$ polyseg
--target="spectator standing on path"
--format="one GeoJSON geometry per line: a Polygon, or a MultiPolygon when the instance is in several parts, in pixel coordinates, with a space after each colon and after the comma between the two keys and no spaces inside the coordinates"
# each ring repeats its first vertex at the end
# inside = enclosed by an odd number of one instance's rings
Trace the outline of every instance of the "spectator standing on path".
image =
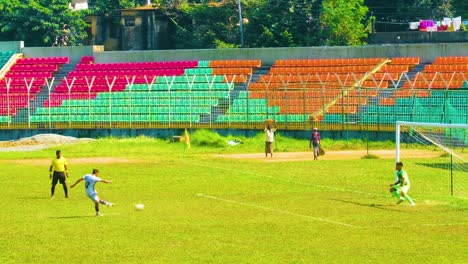
{"type": "Polygon", "coordinates": [[[276,130],[274,127],[273,129],[269,123],[264,129],[265,133],[266,131],[265,151],[265,157],[268,157],[268,154],[270,154],[272,159],[273,154],[272,151],[272,145],[274,141],[274,134],[276,130]]]}
{"type": "Polygon", "coordinates": [[[313,147],[314,156],[314,160],[317,160],[319,155],[320,143],[320,133],[319,133],[317,128],[315,127],[314,126],[313,130],[312,134],[311,134],[309,147],[311,148],[313,147]]]}
{"type": "Polygon", "coordinates": [[[68,164],[66,158],[63,157],[60,150],[56,150],[56,158],[54,158],[51,162],[51,164],[49,170],[49,178],[52,179],[51,194],[51,199],[55,198],[54,197],[55,187],[58,181],[59,183],[63,185],[63,189],[65,194],[65,198],[68,198],[68,191],[66,183],[66,177],[68,177],[68,164]]]}

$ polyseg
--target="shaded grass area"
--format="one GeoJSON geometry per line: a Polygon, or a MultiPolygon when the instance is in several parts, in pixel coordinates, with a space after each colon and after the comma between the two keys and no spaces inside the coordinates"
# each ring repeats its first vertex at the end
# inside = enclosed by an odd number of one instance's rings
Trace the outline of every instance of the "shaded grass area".
{"type": "MultiPolygon", "coordinates": [[[[85,197],[83,183],[72,189],[70,199],[62,198],[63,191],[57,186],[55,199],[49,200],[48,162],[44,166],[4,163],[7,168],[0,171],[1,191],[0,263],[275,263],[463,263],[468,257],[465,240],[468,229],[467,200],[450,197],[443,189],[434,191],[435,181],[443,180],[438,167],[423,166],[424,159],[412,159],[405,162],[412,184],[411,193],[417,204],[415,208],[404,204],[397,206],[387,190],[394,177],[394,160],[376,159],[360,159],[345,161],[302,161],[274,163],[216,158],[206,154],[232,150],[227,147],[219,148],[198,145],[193,134],[191,151],[184,151],[184,145],[149,138],[125,139],[102,139],[91,143],[60,147],[67,158],[88,157],[90,164],[70,164],[70,184],[94,167],[101,169],[102,178],[113,180],[112,184],[96,184],[99,195],[117,205],[111,208],[102,208],[103,217],[95,218],[93,204],[85,197]],[[101,164],[92,157],[111,157],[132,158],[133,163],[101,164]],[[145,211],[135,211],[132,206],[137,203],[145,204],[145,211]]],[[[24,153],[0,153],[0,160],[51,158],[54,149],[24,153]]]]}

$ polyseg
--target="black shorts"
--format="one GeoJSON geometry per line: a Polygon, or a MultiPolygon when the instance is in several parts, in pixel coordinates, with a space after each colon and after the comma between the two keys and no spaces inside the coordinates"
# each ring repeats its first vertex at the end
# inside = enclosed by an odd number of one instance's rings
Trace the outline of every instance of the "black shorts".
{"type": "Polygon", "coordinates": [[[52,184],[54,185],[58,183],[56,182],[60,182],[60,184],[65,184],[66,180],[65,173],[63,172],[58,172],[54,171],[53,173],[52,184]]]}
{"type": "Polygon", "coordinates": [[[265,153],[272,153],[272,143],[274,142],[267,142],[266,140],[265,145],[265,153]]]}

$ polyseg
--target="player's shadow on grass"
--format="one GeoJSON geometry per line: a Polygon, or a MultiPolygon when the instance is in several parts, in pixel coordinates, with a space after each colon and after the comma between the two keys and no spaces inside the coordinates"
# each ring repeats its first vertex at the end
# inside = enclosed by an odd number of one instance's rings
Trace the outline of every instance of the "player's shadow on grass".
{"type": "Polygon", "coordinates": [[[390,206],[394,206],[396,205],[380,204],[373,204],[361,203],[350,201],[343,200],[339,199],[329,199],[331,200],[340,202],[345,203],[351,204],[368,207],[378,209],[391,211],[404,212],[404,211],[396,209],[390,208],[388,207],[390,206]]]}
{"type": "Polygon", "coordinates": [[[44,196],[25,196],[23,197],[19,197],[19,199],[30,200],[39,200],[46,199],[50,200],[50,197],[44,196]]]}
{"type": "MultiPolygon", "coordinates": [[[[422,163],[418,162],[420,163],[415,163],[416,165],[427,166],[425,167],[435,168],[439,169],[450,170],[450,166],[451,167],[449,162],[445,163],[422,163]]],[[[455,166],[451,166],[454,171],[465,171],[468,166],[468,163],[460,163],[455,166]]]]}

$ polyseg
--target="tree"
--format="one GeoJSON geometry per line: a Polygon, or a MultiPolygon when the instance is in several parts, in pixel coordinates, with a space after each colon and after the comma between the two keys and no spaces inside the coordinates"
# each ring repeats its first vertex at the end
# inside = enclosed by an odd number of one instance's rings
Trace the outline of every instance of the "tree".
{"type": "Polygon", "coordinates": [[[325,45],[364,45],[364,40],[367,36],[366,28],[365,26],[368,9],[364,4],[364,0],[324,0],[320,23],[321,23],[322,32],[326,37],[325,45]]]}
{"type": "Polygon", "coordinates": [[[88,3],[89,7],[92,11],[95,14],[99,14],[108,17],[116,10],[119,9],[132,8],[138,5],[140,5],[138,1],[130,0],[89,0],[88,3]]]}
{"type": "Polygon", "coordinates": [[[445,0],[428,0],[414,1],[398,0],[392,1],[370,0],[366,0],[366,3],[375,17],[377,22],[376,29],[378,31],[402,31],[408,29],[408,23],[425,19],[441,20],[443,17],[466,16],[468,12],[467,10],[468,6],[463,1],[445,0]]]}
{"type": "Polygon", "coordinates": [[[69,0],[30,0],[26,1],[12,0],[3,0],[0,6],[1,13],[0,20],[0,40],[6,41],[17,40],[24,40],[26,46],[42,46],[65,45],[80,45],[87,36],[85,29],[87,25],[84,20],[84,13],[79,11],[75,12],[68,8],[69,0]]]}
{"type": "Polygon", "coordinates": [[[174,41],[176,42],[176,48],[213,48],[238,47],[239,42],[238,20],[235,0],[227,0],[221,4],[214,2],[206,2],[202,1],[198,4],[185,2],[181,3],[177,6],[178,12],[172,12],[170,16],[176,27],[176,36],[174,41]]]}
{"type": "Polygon", "coordinates": [[[291,1],[287,0],[277,0],[273,1],[263,0],[246,2],[245,16],[249,21],[246,31],[246,42],[251,47],[277,47],[300,46],[314,46],[322,43],[319,25],[320,10],[322,1],[316,0],[291,1]]]}
{"type": "Polygon", "coordinates": [[[399,8],[398,6],[397,13],[406,14],[406,18],[411,21],[423,19],[427,19],[440,20],[444,17],[453,17],[452,0],[422,0],[411,2],[400,0],[397,1],[399,8]]]}
{"type": "Polygon", "coordinates": [[[457,16],[462,16],[462,18],[466,19],[468,16],[468,4],[464,1],[454,1],[453,4],[454,15],[457,16]]]}

